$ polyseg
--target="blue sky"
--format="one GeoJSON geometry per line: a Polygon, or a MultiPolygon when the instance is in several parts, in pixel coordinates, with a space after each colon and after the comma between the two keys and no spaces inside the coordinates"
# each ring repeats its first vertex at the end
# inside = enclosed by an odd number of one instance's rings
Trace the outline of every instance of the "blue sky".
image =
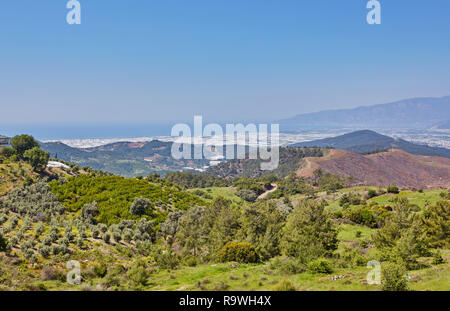
{"type": "Polygon", "coordinates": [[[66,24],[66,0],[13,0],[0,3],[0,102],[2,123],[19,125],[62,123],[148,122],[154,123],[178,120],[192,120],[193,114],[200,114],[210,121],[275,120],[306,112],[384,103],[412,97],[450,95],[450,0],[382,0],[382,25],[366,24],[366,0],[175,0],[79,0],[82,6],[82,25],[66,24]]]}

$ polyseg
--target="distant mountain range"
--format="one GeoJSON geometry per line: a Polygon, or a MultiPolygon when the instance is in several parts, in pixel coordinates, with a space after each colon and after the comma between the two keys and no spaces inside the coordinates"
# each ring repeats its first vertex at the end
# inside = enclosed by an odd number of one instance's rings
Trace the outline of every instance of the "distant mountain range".
{"type": "Polygon", "coordinates": [[[439,129],[450,129],[450,120],[443,122],[437,125],[436,128],[439,129]]]}
{"type": "Polygon", "coordinates": [[[306,142],[298,143],[291,145],[294,147],[316,147],[340,149],[360,153],[371,153],[388,149],[398,149],[414,155],[437,156],[450,158],[450,149],[431,147],[424,145],[415,144],[401,139],[398,139],[387,136],[368,130],[362,130],[335,137],[306,142]]]}
{"type": "Polygon", "coordinates": [[[301,114],[291,118],[279,121],[282,130],[294,130],[299,128],[312,127],[361,128],[429,128],[435,125],[448,120],[450,113],[450,96],[439,98],[418,98],[408,99],[392,103],[369,106],[364,106],[352,109],[331,110],[313,113],[301,114]]]}

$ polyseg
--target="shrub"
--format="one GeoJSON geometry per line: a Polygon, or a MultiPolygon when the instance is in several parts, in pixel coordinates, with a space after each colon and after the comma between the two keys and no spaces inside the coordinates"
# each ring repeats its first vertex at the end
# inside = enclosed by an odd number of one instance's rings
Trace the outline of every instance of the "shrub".
{"type": "Polygon", "coordinates": [[[333,270],[331,263],[327,260],[323,258],[320,258],[316,260],[311,262],[308,264],[308,268],[311,272],[318,273],[326,274],[330,274],[334,271],[333,270]]]}
{"type": "Polygon", "coordinates": [[[256,200],[258,196],[254,191],[246,189],[241,189],[243,190],[239,190],[236,195],[245,200],[245,201],[252,202],[256,201],[256,200]]]}
{"type": "Polygon", "coordinates": [[[8,241],[6,237],[5,238],[1,232],[0,234],[0,252],[4,252],[8,251],[9,247],[9,245],[8,241]]]}
{"type": "Polygon", "coordinates": [[[189,267],[193,267],[197,266],[198,262],[196,258],[192,256],[188,256],[184,258],[184,264],[189,267]]]}
{"type": "Polygon", "coordinates": [[[41,256],[47,258],[50,254],[50,247],[46,245],[43,244],[38,247],[38,251],[41,256]]]}
{"type": "Polygon", "coordinates": [[[130,281],[136,286],[144,286],[146,285],[148,280],[149,274],[146,270],[140,263],[136,264],[127,272],[127,276],[130,281]]]}
{"type": "Polygon", "coordinates": [[[377,196],[378,196],[378,194],[376,190],[372,189],[371,188],[368,192],[368,198],[373,198],[377,196]]]}
{"type": "Polygon", "coordinates": [[[273,290],[276,291],[296,291],[296,288],[294,284],[290,281],[286,279],[283,279],[277,284],[273,287],[273,290]]]}
{"type": "Polygon", "coordinates": [[[333,252],[338,246],[337,231],[332,222],[329,215],[325,211],[323,206],[315,202],[309,200],[301,202],[288,217],[286,224],[283,229],[283,235],[281,243],[281,247],[284,255],[290,257],[298,258],[302,263],[306,264],[318,258],[331,256],[333,252]]]}
{"type": "Polygon", "coordinates": [[[51,267],[45,267],[41,272],[41,279],[44,281],[54,280],[65,281],[65,275],[62,271],[55,269],[51,267]]]}
{"type": "Polygon", "coordinates": [[[157,264],[161,269],[174,269],[179,265],[180,259],[179,261],[179,256],[169,247],[158,247],[158,246],[153,248],[152,252],[152,256],[157,264]]]}
{"type": "Polygon", "coordinates": [[[48,162],[50,156],[49,153],[42,150],[38,147],[35,147],[24,152],[24,157],[33,168],[36,171],[40,172],[44,170],[48,162]]]}
{"type": "Polygon", "coordinates": [[[132,203],[130,207],[130,214],[137,215],[143,215],[145,214],[151,209],[152,205],[151,201],[145,198],[139,197],[140,198],[136,198],[132,203]]]}
{"type": "Polygon", "coordinates": [[[279,271],[282,274],[296,274],[304,272],[306,270],[304,265],[296,259],[288,257],[279,257],[272,259],[269,265],[270,269],[279,271]]]}
{"type": "Polygon", "coordinates": [[[382,281],[382,290],[387,291],[404,291],[408,290],[407,280],[406,275],[406,270],[404,266],[400,264],[396,263],[392,263],[388,262],[383,265],[382,270],[381,283],[382,281]]]}
{"type": "Polygon", "coordinates": [[[103,278],[107,273],[107,265],[105,263],[101,262],[102,263],[95,264],[93,269],[96,276],[103,278]]]}
{"type": "Polygon", "coordinates": [[[387,191],[388,193],[397,194],[399,193],[399,188],[394,184],[392,184],[388,186],[387,191]]]}
{"type": "Polygon", "coordinates": [[[113,231],[113,237],[115,241],[115,242],[119,243],[122,239],[122,237],[120,233],[120,232],[115,231],[114,233],[113,231]]]}
{"type": "Polygon", "coordinates": [[[437,265],[439,265],[445,263],[445,261],[440,250],[438,250],[434,253],[433,257],[432,264],[437,265]]]}
{"type": "Polygon", "coordinates": [[[130,229],[126,228],[125,230],[124,228],[124,236],[123,236],[125,241],[128,243],[131,242],[131,241],[133,237],[133,231],[130,229]]]}
{"type": "Polygon", "coordinates": [[[104,232],[103,239],[105,243],[109,243],[111,238],[111,234],[108,232],[106,232],[105,234],[104,232]]]}
{"type": "Polygon", "coordinates": [[[254,263],[258,261],[258,256],[254,247],[254,246],[249,243],[245,242],[229,242],[218,252],[217,256],[219,261],[224,262],[234,261],[242,263],[254,263]]]}

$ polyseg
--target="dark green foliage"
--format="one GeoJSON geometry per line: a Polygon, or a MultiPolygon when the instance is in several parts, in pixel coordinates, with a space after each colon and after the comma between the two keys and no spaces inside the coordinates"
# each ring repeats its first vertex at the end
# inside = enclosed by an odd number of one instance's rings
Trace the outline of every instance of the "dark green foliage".
{"type": "Polygon", "coordinates": [[[131,267],[127,273],[127,277],[132,283],[135,287],[145,286],[148,282],[149,274],[146,269],[144,264],[139,262],[137,263],[131,267]]]}
{"type": "Polygon", "coordinates": [[[86,204],[82,207],[81,212],[81,217],[88,223],[95,223],[95,216],[96,218],[99,214],[99,211],[97,202],[94,201],[94,202],[86,204]]]}
{"type": "Polygon", "coordinates": [[[97,276],[101,278],[102,278],[106,275],[108,270],[107,267],[106,263],[102,262],[95,264],[93,270],[96,275],[97,276]]]}
{"type": "Polygon", "coordinates": [[[324,210],[323,206],[310,200],[307,200],[300,203],[289,216],[286,224],[283,230],[282,247],[283,253],[287,256],[298,258],[303,263],[307,263],[320,257],[331,256],[332,252],[337,249],[338,245],[337,235],[338,233],[332,224],[329,215],[324,210]]]}
{"type": "Polygon", "coordinates": [[[0,232],[0,252],[5,252],[9,249],[8,245],[8,241],[6,237],[0,232]]]}
{"type": "Polygon", "coordinates": [[[372,228],[376,228],[378,224],[377,219],[374,215],[374,212],[368,208],[358,208],[350,211],[346,214],[347,218],[354,222],[354,223],[364,225],[372,228]]]}
{"type": "Polygon", "coordinates": [[[40,172],[44,170],[49,160],[50,154],[42,150],[38,147],[33,148],[25,151],[23,155],[24,159],[30,164],[35,171],[40,172]]]}
{"type": "Polygon", "coordinates": [[[109,232],[105,232],[103,236],[103,239],[105,243],[110,243],[111,235],[109,232]]]}
{"type": "Polygon", "coordinates": [[[10,143],[12,147],[19,156],[22,157],[26,151],[36,147],[39,147],[39,144],[32,136],[28,135],[17,135],[19,136],[14,136],[10,141],[10,143]]]}
{"type": "Polygon", "coordinates": [[[289,257],[277,257],[270,261],[270,266],[269,264],[270,269],[275,270],[282,274],[298,274],[306,271],[306,269],[305,265],[300,262],[299,260],[289,257]]]}
{"type": "Polygon", "coordinates": [[[254,247],[254,246],[247,242],[236,242],[232,241],[234,242],[229,242],[218,252],[217,257],[219,261],[224,262],[228,262],[233,261],[243,263],[256,263],[258,260],[258,256],[254,247]]]}
{"type": "Polygon", "coordinates": [[[313,185],[317,186],[322,191],[326,191],[330,193],[335,192],[338,190],[343,188],[346,182],[337,175],[333,175],[327,172],[325,172],[321,169],[317,169],[314,173],[314,181],[313,185]]]}
{"type": "Polygon", "coordinates": [[[278,187],[277,190],[270,194],[270,198],[280,198],[278,197],[300,194],[312,195],[315,191],[314,189],[306,179],[302,177],[298,177],[294,174],[291,174],[283,180],[277,182],[278,187]]]}
{"type": "Polygon", "coordinates": [[[169,213],[166,219],[160,226],[160,231],[164,238],[169,241],[170,245],[173,241],[173,239],[178,231],[179,227],[179,220],[183,214],[183,212],[181,211],[174,211],[169,213]]]}
{"type": "Polygon", "coordinates": [[[285,222],[285,218],[281,213],[273,204],[264,202],[244,209],[241,218],[241,225],[240,238],[250,243],[255,247],[260,258],[264,260],[274,257],[280,254],[280,250],[279,246],[281,238],[281,232],[285,222]]]}
{"type": "Polygon", "coordinates": [[[180,259],[178,255],[174,252],[172,248],[168,247],[160,246],[156,246],[151,249],[151,254],[158,266],[162,269],[169,269],[169,270],[177,268],[180,262],[180,259]]]}
{"type": "Polygon", "coordinates": [[[183,214],[179,221],[179,229],[176,235],[176,241],[183,247],[183,251],[185,255],[189,254],[195,257],[199,255],[200,248],[204,245],[207,239],[207,233],[206,229],[204,225],[205,217],[205,207],[200,206],[196,206],[191,208],[183,214]]]}
{"type": "Polygon", "coordinates": [[[382,289],[385,291],[404,291],[408,290],[406,271],[405,267],[402,265],[397,263],[393,263],[389,262],[390,263],[384,263],[382,267],[382,277],[381,275],[382,289]]]}
{"type": "Polygon", "coordinates": [[[358,205],[362,204],[362,201],[361,196],[355,193],[344,193],[339,200],[339,204],[340,206],[344,206],[347,203],[353,205],[358,205]]]}
{"type": "Polygon", "coordinates": [[[1,147],[0,148],[0,157],[8,158],[14,155],[15,154],[15,150],[13,148],[9,147],[3,147],[5,146],[1,147]]]}
{"type": "Polygon", "coordinates": [[[402,262],[409,269],[416,269],[421,267],[417,259],[421,256],[429,256],[429,243],[424,229],[420,224],[418,217],[412,210],[411,206],[405,199],[397,202],[392,213],[386,221],[386,224],[375,233],[372,238],[377,248],[382,252],[384,259],[394,262],[402,262]]]}
{"type": "Polygon", "coordinates": [[[397,194],[399,193],[399,188],[394,184],[392,184],[388,186],[387,191],[388,193],[397,194]]]}
{"type": "Polygon", "coordinates": [[[218,187],[225,187],[230,185],[230,182],[222,178],[209,175],[205,174],[194,174],[190,172],[176,172],[172,173],[165,174],[165,180],[171,182],[184,188],[197,188],[218,187]]]}
{"type": "Polygon", "coordinates": [[[316,273],[326,274],[330,274],[333,272],[333,268],[331,264],[328,260],[323,258],[320,258],[313,261],[308,264],[308,269],[313,272],[316,273]]]}
{"type": "Polygon", "coordinates": [[[39,221],[49,220],[51,216],[61,215],[65,209],[58,201],[55,195],[50,191],[50,187],[44,182],[40,182],[30,186],[26,186],[22,188],[16,188],[8,193],[8,195],[4,198],[0,199],[0,205],[5,207],[12,212],[18,213],[21,215],[27,215],[34,220],[39,221]]]}
{"type": "Polygon", "coordinates": [[[374,197],[378,196],[378,192],[376,190],[372,189],[371,188],[368,192],[368,197],[369,199],[374,197]]]}
{"type": "Polygon", "coordinates": [[[141,216],[147,214],[151,214],[153,205],[151,201],[145,198],[141,197],[135,199],[132,203],[130,207],[130,212],[131,214],[141,216]]]}
{"type": "Polygon", "coordinates": [[[244,189],[237,191],[236,195],[248,202],[252,202],[256,201],[256,200],[258,196],[254,191],[245,189],[244,189]]]}
{"type": "Polygon", "coordinates": [[[432,206],[427,207],[423,214],[421,218],[421,222],[427,236],[430,240],[431,245],[435,247],[450,247],[450,202],[446,201],[442,201],[432,206]]]}
{"type": "MultiPolygon", "coordinates": [[[[83,176],[72,178],[66,183],[51,182],[52,191],[57,195],[59,200],[71,211],[78,211],[86,204],[95,201],[98,203],[99,215],[96,220],[110,225],[125,219],[133,219],[137,220],[141,216],[130,214],[130,206],[135,199],[140,197],[148,199],[152,202],[159,201],[168,206],[172,206],[179,209],[186,209],[194,205],[205,205],[206,203],[196,196],[178,190],[173,187],[163,187],[150,183],[146,180],[130,179],[114,176],[97,177],[83,176]]],[[[165,213],[152,209],[147,209],[144,216],[156,219],[159,221],[163,219],[165,213]]]]}
{"type": "Polygon", "coordinates": [[[438,265],[443,264],[447,261],[442,257],[442,253],[441,250],[437,250],[433,255],[432,265],[438,265]]]}
{"type": "Polygon", "coordinates": [[[319,148],[308,148],[286,147],[279,149],[279,165],[277,169],[270,171],[260,171],[262,159],[256,159],[256,160],[245,158],[247,159],[236,159],[224,162],[212,167],[208,168],[207,173],[215,176],[219,176],[225,178],[233,178],[237,176],[244,176],[254,178],[266,175],[281,177],[286,177],[294,171],[298,169],[298,165],[300,160],[306,157],[319,157],[323,156],[323,149],[319,148]]]}

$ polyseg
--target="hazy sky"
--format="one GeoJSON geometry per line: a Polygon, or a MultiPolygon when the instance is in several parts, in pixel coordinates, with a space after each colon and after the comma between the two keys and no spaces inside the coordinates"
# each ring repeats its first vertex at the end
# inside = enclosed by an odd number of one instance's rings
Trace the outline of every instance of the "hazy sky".
{"type": "Polygon", "coordinates": [[[411,97],[450,95],[450,0],[382,0],[382,25],[366,24],[366,0],[129,0],[79,0],[82,6],[82,25],[66,24],[66,0],[13,0],[0,3],[0,122],[20,124],[63,122],[149,122],[173,120],[191,120],[194,114],[200,114],[209,119],[220,121],[277,119],[318,110],[384,103],[411,97]]]}

